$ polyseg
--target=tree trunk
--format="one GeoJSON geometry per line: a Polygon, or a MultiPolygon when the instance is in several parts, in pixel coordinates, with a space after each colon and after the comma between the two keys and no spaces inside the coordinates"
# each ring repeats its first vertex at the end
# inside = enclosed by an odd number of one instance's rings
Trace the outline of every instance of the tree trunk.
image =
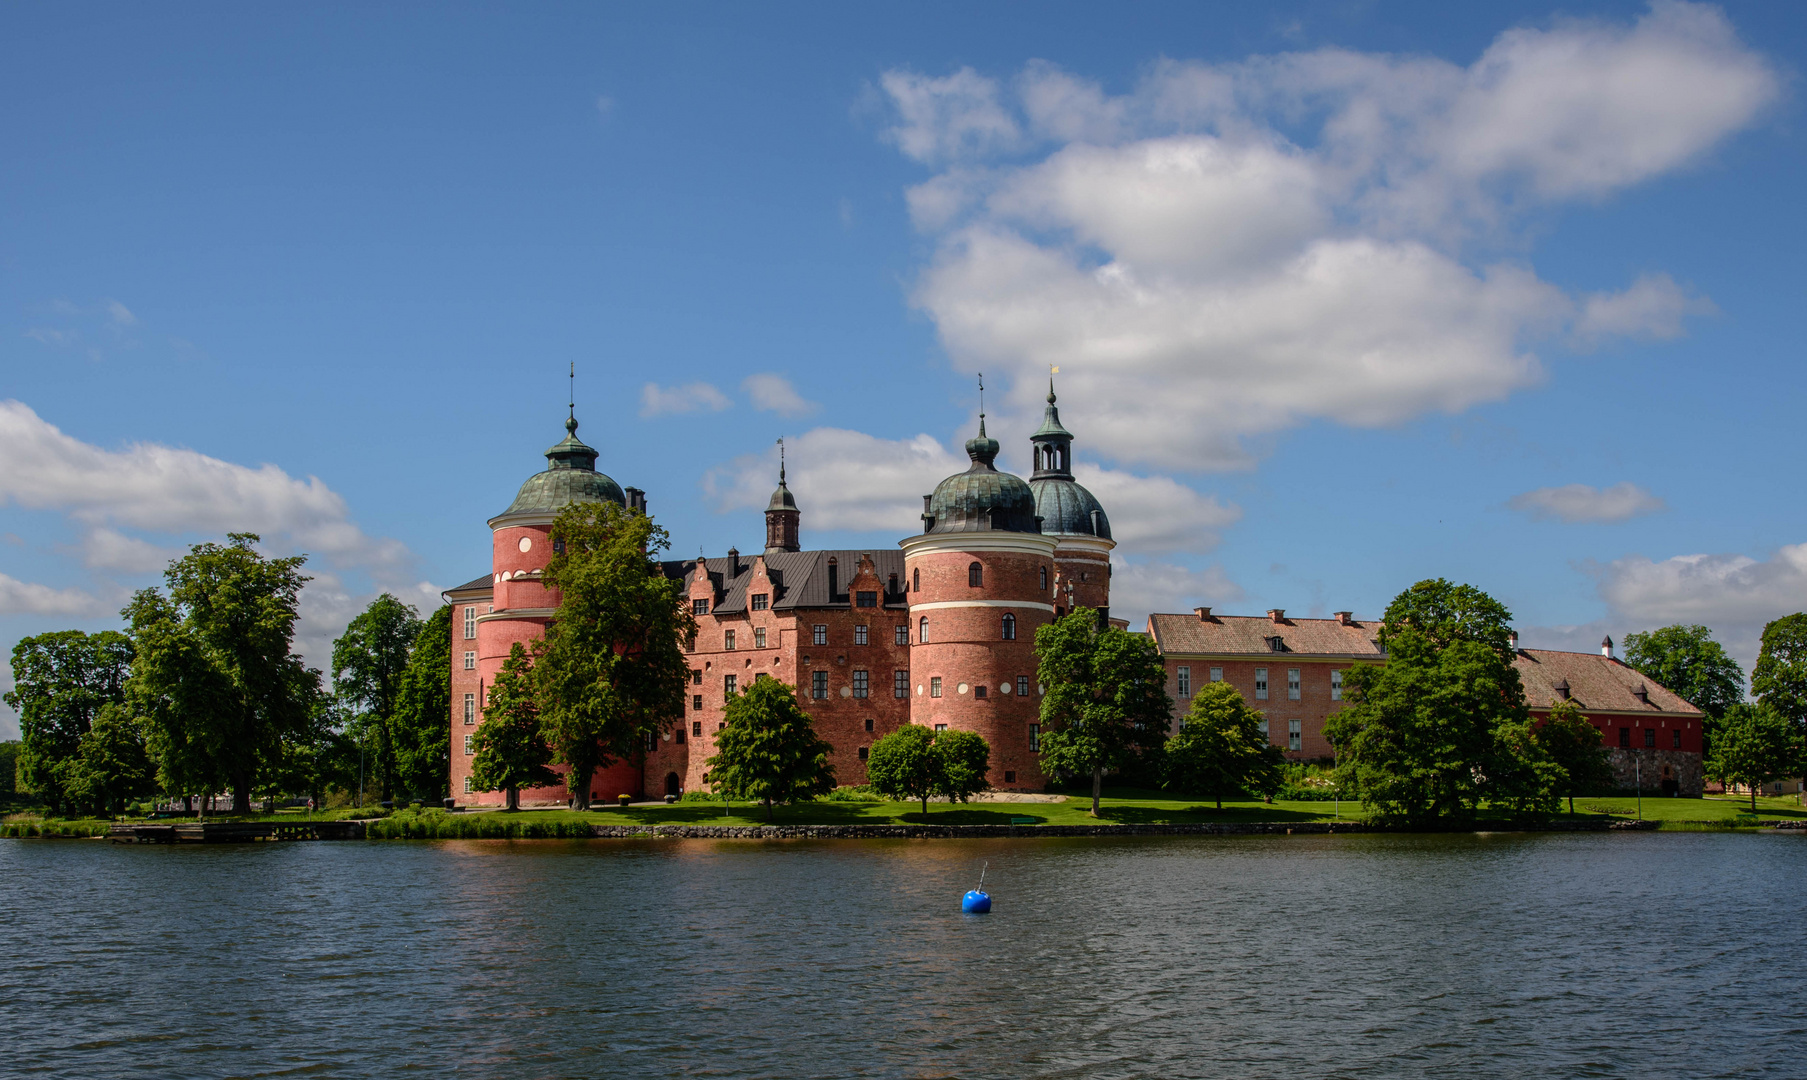
{"type": "Polygon", "coordinates": [[[193,797],[190,793],[183,796],[183,810],[185,814],[194,811],[194,806],[193,797]]]}
{"type": "Polygon", "coordinates": [[[1095,817],[1099,816],[1102,774],[1102,767],[1095,767],[1093,771],[1093,783],[1091,816],[1095,817]]]}
{"type": "Polygon", "coordinates": [[[1750,793],[1751,811],[1753,815],[1757,812],[1756,800],[1757,784],[1753,781],[1750,785],[1750,793]]]}
{"type": "Polygon", "coordinates": [[[1574,816],[1574,803],[1572,794],[1568,796],[1569,815],[1574,816]]]}
{"type": "Polygon", "coordinates": [[[922,813],[926,819],[928,811],[927,807],[928,797],[926,793],[925,793],[921,797],[922,813]]]}
{"type": "Polygon", "coordinates": [[[573,797],[573,807],[581,813],[590,810],[590,790],[592,774],[592,770],[587,768],[579,772],[574,769],[571,776],[579,781],[572,793],[573,797]]]}
{"type": "Polygon", "coordinates": [[[512,811],[518,810],[519,804],[519,788],[511,785],[505,788],[505,810],[512,811]]]}
{"type": "Polygon", "coordinates": [[[768,822],[774,821],[774,808],[773,801],[768,797],[765,801],[765,805],[767,810],[768,822]]]}
{"type": "Polygon", "coordinates": [[[250,778],[248,774],[238,774],[233,777],[233,798],[231,814],[247,814],[251,813],[250,802],[250,778]]]}

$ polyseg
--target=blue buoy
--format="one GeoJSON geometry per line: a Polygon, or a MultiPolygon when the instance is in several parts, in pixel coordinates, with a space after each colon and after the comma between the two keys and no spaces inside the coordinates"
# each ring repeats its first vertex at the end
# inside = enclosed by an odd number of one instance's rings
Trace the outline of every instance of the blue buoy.
{"type": "Polygon", "coordinates": [[[986,862],[982,870],[979,887],[964,894],[962,902],[962,912],[977,914],[989,913],[991,909],[991,897],[982,890],[985,873],[990,863],[986,862]]]}

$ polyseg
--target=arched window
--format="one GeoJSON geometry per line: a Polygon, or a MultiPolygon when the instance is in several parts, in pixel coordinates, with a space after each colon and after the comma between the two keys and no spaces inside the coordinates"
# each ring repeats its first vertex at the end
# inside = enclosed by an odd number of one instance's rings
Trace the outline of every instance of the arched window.
{"type": "Polygon", "coordinates": [[[921,588],[920,573],[920,568],[915,568],[912,573],[912,591],[919,592],[921,588]]]}
{"type": "Polygon", "coordinates": [[[983,583],[983,569],[981,564],[975,561],[969,565],[969,587],[982,587],[983,583]]]}
{"type": "Polygon", "coordinates": [[[1048,587],[1048,571],[1046,566],[1040,568],[1039,575],[1041,591],[1046,591],[1048,587]]]}
{"type": "Polygon", "coordinates": [[[1016,617],[1012,614],[1007,613],[1002,616],[1002,640],[1011,641],[1016,640],[1016,617]]]}
{"type": "Polygon", "coordinates": [[[918,644],[925,643],[928,641],[928,630],[929,622],[928,617],[924,616],[919,619],[918,644]]]}

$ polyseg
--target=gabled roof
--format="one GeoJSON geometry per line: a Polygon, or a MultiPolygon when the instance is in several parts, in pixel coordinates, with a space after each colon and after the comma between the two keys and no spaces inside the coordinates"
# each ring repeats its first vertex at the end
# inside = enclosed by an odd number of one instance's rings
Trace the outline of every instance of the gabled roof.
{"type": "Polygon", "coordinates": [[[442,595],[448,595],[475,591],[483,593],[493,592],[494,579],[492,574],[486,574],[467,583],[444,590],[442,595]]]}
{"type": "Polygon", "coordinates": [[[1378,640],[1380,622],[1352,620],[1346,624],[1334,619],[1283,619],[1277,623],[1268,616],[1248,616],[1151,614],[1147,628],[1163,654],[1225,654],[1327,656],[1384,659],[1378,640]],[[1277,650],[1270,639],[1280,638],[1277,650]]]}
{"type": "Polygon", "coordinates": [[[1556,688],[1558,683],[1567,683],[1568,698],[1582,709],[1634,713],[1703,715],[1692,704],[1619,660],[1599,654],[1523,649],[1518,651],[1517,665],[1527,701],[1533,709],[1546,709],[1564,697],[1556,688]],[[1639,698],[1633,691],[1640,686],[1645,688],[1648,701],[1639,698]]]}
{"type": "MultiPolygon", "coordinates": [[[[881,584],[895,574],[901,590],[905,564],[901,550],[872,550],[849,549],[773,553],[764,557],[773,585],[772,610],[851,607],[849,588],[862,555],[870,556],[881,584]],[[835,559],[837,575],[836,591],[829,595],[829,559],[835,559]]],[[[701,559],[717,595],[712,611],[729,614],[747,611],[754,556],[741,555],[737,570],[728,557],[701,559]]],[[[662,562],[666,575],[688,579],[696,569],[699,559],[662,562]]],[[[887,588],[881,602],[887,608],[907,608],[907,600],[902,592],[892,593],[887,588]]]]}

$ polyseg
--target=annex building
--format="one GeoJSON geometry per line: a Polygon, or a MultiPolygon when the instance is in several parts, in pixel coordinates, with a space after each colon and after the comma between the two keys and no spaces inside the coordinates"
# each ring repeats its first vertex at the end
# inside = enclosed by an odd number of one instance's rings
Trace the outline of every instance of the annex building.
{"type": "MultiPolygon", "coordinates": [[[[831,755],[840,783],[862,783],[870,745],[906,723],[975,731],[991,745],[991,785],[1003,790],[1041,790],[1047,782],[1037,763],[1040,695],[1033,641],[1037,629],[1079,605],[1109,613],[1112,539],[1108,515],[1072,474],[1072,433],[1062,426],[1051,385],[1042,425],[1030,436],[1034,469],[1027,480],[995,468],[1000,445],[980,428],[965,446],[971,464],[924,496],[921,533],[900,539],[895,549],[805,550],[801,509],[781,472],[766,509],[763,550],[661,563],[665,574],[682,581],[700,630],[691,653],[692,683],[683,721],[593,778],[591,798],[650,797],[700,789],[728,696],[764,675],[795,685],[831,755]]],[[[491,572],[443,594],[454,609],[450,710],[452,793],[461,804],[501,804],[502,793],[473,790],[470,775],[474,736],[492,684],[513,644],[539,638],[559,602],[541,580],[555,514],[572,501],[606,501],[645,511],[646,494],[595,470],[598,452],[578,439],[574,412],[562,440],[546,452],[547,468],[527,479],[506,509],[491,519],[491,572]]],[[[1343,612],[1330,619],[1289,619],[1279,608],[1262,617],[1218,615],[1199,607],[1188,615],[1153,614],[1145,628],[1163,655],[1177,724],[1199,682],[1228,681],[1268,717],[1268,736],[1296,761],[1330,758],[1323,721],[1341,705],[1342,672],[1354,663],[1383,661],[1376,625],[1343,612]]],[[[1576,701],[1605,734],[1617,767],[1643,768],[1645,784],[1696,795],[1700,789],[1700,713],[1612,658],[1609,642],[1604,655],[1520,650],[1519,668],[1535,710],[1563,697],[1576,701]]],[[[566,802],[563,786],[522,791],[522,805],[566,802]]]]}

